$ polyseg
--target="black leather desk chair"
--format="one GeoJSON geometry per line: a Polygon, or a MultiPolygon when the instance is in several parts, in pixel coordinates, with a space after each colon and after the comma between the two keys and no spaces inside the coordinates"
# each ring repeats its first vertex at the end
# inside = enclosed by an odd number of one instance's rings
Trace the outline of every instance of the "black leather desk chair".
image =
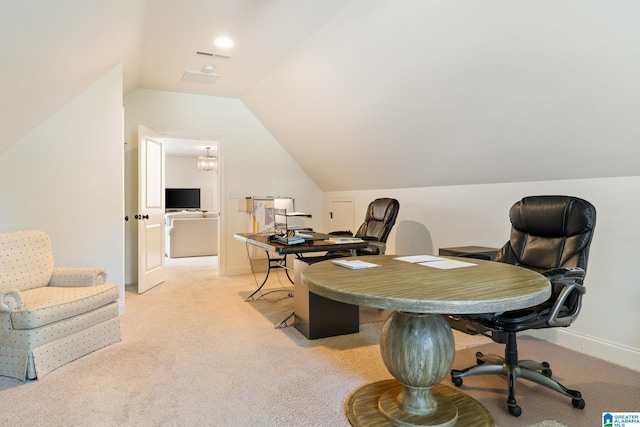
{"type": "Polygon", "coordinates": [[[451,370],[452,382],[458,386],[462,385],[463,377],[481,375],[502,375],[507,378],[509,386],[507,403],[509,412],[518,417],[522,412],[515,399],[516,379],[523,378],[547,387],[571,398],[574,407],[584,409],[585,403],[579,391],[568,389],[552,378],[552,372],[547,362],[540,363],[530,360],[518,360],[516,333],[525,330],[569,326],[576,318],[581,308],[582,296],[587,292],[583,284],[596,218],[596,210],[589,202],[575,197],[561,196],[533,196],[524,198],[512,206],[509,216],[512,224],[511,237],[498,254],[496,261],[520,266],[540,272],[548,277],[553,287],[552,297],[544,303],[528,309],[499,313],[490,313],[474,315],[450,316],[451,326],[469,333],[482,333],[490,336],[496,342],[506,344],[505,357],[476,353],[477,365],[463,370],[451,370]]]}
{"type": "MultiPolygon", "coordinates": [[[[369,242],[369,247],[357,250],[357,255],[384,255],[386,248],[386,242],[391,230],[395,223],[399,210],[399,203],[396,199],[388,198],[380,198],[371,202],[368,207],[362,224],[354,235],[350,232],[346,231],[335,231],[328,234],[334,235],[351,236],[360,238],[369,242]]],[[[329,256],[351,256],[351,253],[334,252],[329,256]]]]}

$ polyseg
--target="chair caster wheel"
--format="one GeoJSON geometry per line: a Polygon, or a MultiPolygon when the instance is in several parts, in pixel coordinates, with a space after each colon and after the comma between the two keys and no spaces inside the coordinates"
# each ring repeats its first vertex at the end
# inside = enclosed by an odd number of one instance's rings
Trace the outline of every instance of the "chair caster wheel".
{"type": "Polygon", "coordinates": [[[550,378],[552,377],[552,370],[548,367],[550,367],[549,363],[545,362],[542,362],[541,365],[546,369],[541,370],[541,373],[546,376],[550,378]]]}
{"type": "Polygon", "coordinates": [[[584,409],[585,407],[585,401],[582,399],[572,399],[572,406],[579,409],[584,409]]]}
{"type": "Polygon", "coordinates": [[[519,417],[522,413],[522,410],[520,406],[516,405],[510,405],[508,408],[509,411],[511,415],[515,417],[519,417]]]}
{"type": "Polygon", "coordinates": [[[483,353],[481,352],[476,352],[476,361],[477,365],[481,365],[485,363],[484,361],[479,358],[483,357],[483,353]]]}
{"type": "Polygon", "coordinates": [[[452,375],[452,381],[455,386],[460,387],[463,383],[463,379],[459,377],[453,377],[452,375]]]}

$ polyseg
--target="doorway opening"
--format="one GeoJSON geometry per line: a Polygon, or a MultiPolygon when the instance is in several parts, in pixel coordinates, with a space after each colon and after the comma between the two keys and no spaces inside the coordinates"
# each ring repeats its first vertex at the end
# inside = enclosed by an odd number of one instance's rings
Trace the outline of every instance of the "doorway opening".
{"type": "Polygon", "coordinates": [[[184,209],[177,205],[177,209],[166,209],[167,215],[166,227],[171,227],[166,234],[165,266],[169,269],[179,269],[202,268],[211,269],[217,276],[220,242],[220,221],[219,216],[221,207],[219,163],[220,141],[215,139],[199,139],[175,137],[166,137],[164,142],[165,152],[165,189],[199,189],[200,196],[199,207],[192,205],[184,209]],[[176,221],[182,216],[189,220],[176,221]]]}

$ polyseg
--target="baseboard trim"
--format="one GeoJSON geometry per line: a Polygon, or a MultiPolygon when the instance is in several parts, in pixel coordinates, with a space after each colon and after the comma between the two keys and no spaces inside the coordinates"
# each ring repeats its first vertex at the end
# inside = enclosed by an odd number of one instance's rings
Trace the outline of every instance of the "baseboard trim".
{"type": "Polygon", "coordinates": [[[592,337],[575,333],[567,329],[559,329],[532,330],[527,330],[526,335],[533,336],[591,356],[599,358],[615,364],[635,370],[640,372],[640,350],[620,345],[615,343],[592,337]]]}

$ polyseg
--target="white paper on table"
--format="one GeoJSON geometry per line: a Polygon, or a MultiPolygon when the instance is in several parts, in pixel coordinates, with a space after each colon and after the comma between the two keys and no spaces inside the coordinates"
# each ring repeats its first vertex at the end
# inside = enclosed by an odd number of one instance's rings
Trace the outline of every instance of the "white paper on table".
{"type": "Polygon", "coordinates": [[[351,269],[361,269],[377,267],[381,265],[359,260],[334,260],[333,263],[337,265],[351,269]]]}
{"type": "Polygon", "coordinates": [[[442,261],[446,260],[445,258],[428,255],[414,255],[412,256],[406,256],[394,258],[396,260],[413,263],[420,263],[438,261],[442,261]]]}
{"type": "Polygon", "coordinates": [[[443,261],[436,261],[419,263],[419,265],[435,268],[442,269],[452,269],[473,266],[478,265],[472,263],[454,260],[446,259],[441,260],[443,261]]]}

